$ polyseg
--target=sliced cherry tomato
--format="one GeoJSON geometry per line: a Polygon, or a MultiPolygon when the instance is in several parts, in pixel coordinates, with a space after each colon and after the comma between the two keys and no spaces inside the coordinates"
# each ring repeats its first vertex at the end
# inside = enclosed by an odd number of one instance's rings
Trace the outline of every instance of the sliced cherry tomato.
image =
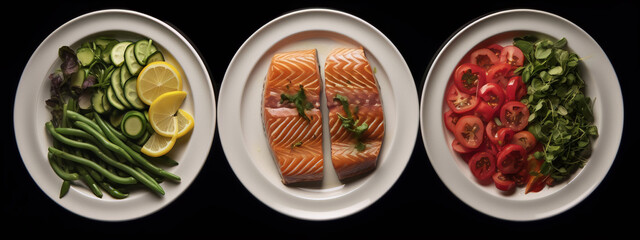
{"type": "Polygon", "coordinates": [[[530,132],[526,130],[522,130],[514,134],[512,139],[511,139],[510,143],[519,145],[523,147],[527,152],[531,152],[537,145],[537,141],[534,135],[530,132]]]}
{"type": "Polygon", "coordinates": [[[513,174],[519,172],[527,163],[525,157],[527,156],[525,150],[522,146],[514,144],[508,144],[497,154],[497,166],[498,170],[505,174],[513,174]]]}
{"type": "Polygon", "coordinates": [[[500,60],[499,56],[497,55],[491,50],[487,48],[483,48],[476,50],[471,53],[470,60],[471,63],[479,66],[485,69],[485,70],[490,68],[493,65],[499,62],[500,60]]]}
{"type": "Polygon", "coordinates": [[[461,145],[465,147],[474,149],[479,147],[483,143],[484,129],[484,125],[482,121],[479,117],[472,115],[467,115],[460,118],[457,123],[455,129],[454,134],[455,138],[459,141],[461,145]]]}
{"type": "Polygon", "coordinates": [[[478,180],[486,180],[492,177],[496,170],[496,161],[495,156],[490,153],[483,151],[474,154],[468,163],[472,173],[478,180]]]}
{"type": "Polygon", "coordinates": [[[474,114],[479,117],[485,122],[487,122],[492,119],[493,119],[499,109],[494,108],[484,101],[479,101],[477,106],[474,111],[474,114]]]}
{"type": "Polygon", "coordinates": [[[492,177],[496,187],[500,190],[504,191],[508,191],[515,188],[515,182],[507,176],[503,174],[504,173],[497,171],[492,177]]]}
{"type": "Polygon", "coordinates": [[[523,186],[527,184],[528,183],[531,176],[528,169],[524,167],[518,172],[518,173],[510,175],[509,177],[515,182],[516,186],[523,186]]]}
{"type": "Polygon", "coordinates": [[[495,122],[492,118],[487,124],[485,128],[486,130],[486,135],[489,140],[494,144],[497,144],[498,142],[498,137],[497,133],[500,128],[502,128],[502,127],[495,123],[495,122]]]}
{"type": "Polygon", "coordinates": [[[514,67],[519,67],[523,65],[524,63],[524,56],[523,52],[517,47],[512,45],[511,46],[507,46],[502,49],[500,56],[500,62],[506,63],[514,67]]]}
{"type": "Polygon", "coordinates": [[[478,149],[469,148],[464,146],[456,139],[455,138],[452,142],[452,147],[455,152],[462,154],[474,153],[478,149]]]}
{"type": "Polygon", "coordinates": [[[528,107],[524,104],[518,101],[509,101],[504,104],[501,109],[499,115],[503,126],[508,127],[517,132],[522,130],[526,127],[528,123],[529,113],[528,107]]]}
{"type": "Polygon", "coordinates": [[[489,49],[499,58],[500,54],[504,47],[498,44],[492,44],[486,47],[489,49]]]}
{"type": "Polygon", "coordinates": [[[484,138],[482,145],[476,150],[480,151],[484,151],[489,153],[495,156],[497,156],[497,154],[499,151],[497,147],[490,141],[486,135],[485,136],[485,140],[484,138]]]}
{"type": "Polygon", "coordinates": [[[486,81],[488,83],[498,83],[505,90],[509,80],[513,74],[513,69],[510,64],[504,63],[497,63],[499,64],[494,64],[492,67],[487,70],[487,74],[486,81]]]}
{"type": "Polygon", "coordinates": [[[511,142],[515,133],[511,128],[502,128],[497,131],[497,138],[498,142],[497,143],[498,146],[503,146],[511,142]]]}
{"type": "Polygon", "coordinates": [[[470,94],[475,94],[478,86],[482,86],[486,81],[486,73],[485,69],[477,65],[469,63],[464,63],[457,67],[454,73],[454,82],[460,91],[470,94]]]}
{"type": "Polygon", "coordinates": [[[448,89],[446,96],[446,100],[448,105],[454,112],[459,114],[467,112],[473,110],[477,106],[478,102],[477,98],[475,93],[471,94],[464,93],[457,88],[455,84],[448,89]]]}
{"type": "Polygon", "coordinates": [[[506,100],[509,101],[520,101],[527,93],[527,87],[522,80],[522,76],[514,76],[509,79],[509,80],[506,87],[506,100]]]}

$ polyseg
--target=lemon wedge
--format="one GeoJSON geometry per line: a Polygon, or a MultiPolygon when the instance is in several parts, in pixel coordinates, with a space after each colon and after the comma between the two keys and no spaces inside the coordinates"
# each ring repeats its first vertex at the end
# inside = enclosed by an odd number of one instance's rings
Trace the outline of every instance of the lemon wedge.
{"type": "Polygon", "coordinates": [[[182,109],[179,109],[177,113],[176,118],[178,123],[178,127],[177,138],[179,138],[185,135],[191,131],[193,129],[194,125],[194,120],[192,116],[187,112],[182,109]]]}
{"type": "Polygon", "coordinates": [[[136,89],[139,97],[141,101],[148,105],[151,105],[153,101],[163,93],[182,90],[182,80],[179,71],[172,65],[163,61],[159,61],[150,63],[144,67],[138,75],[136,89]]]}
{"type": "Polygon", "coordinates": [[[172,91],[164,93],[156,98],[151,104],[148,110],[149,122],[154,131],[161,136],[168,137],[173,137],[177,132],[177,123],[174,125],[174,121],[179,122],[174,119],[183,102],[186,97],[187,93],[183,91],[172,91]]]}
{"type": "Polygon", "coordinates": [[[166,137],[161,135],[157,133],[153,133],[149,138],[146,143],[142,146],[141,151],[144,154],[151,157],[159,157],[164,155],[168,153],[172,149],[176,142],[177,138],[178,126],[178,122],[177,117],[172,117],[171,120],[173,126],[174,132],[171,137],[166,137]]]}

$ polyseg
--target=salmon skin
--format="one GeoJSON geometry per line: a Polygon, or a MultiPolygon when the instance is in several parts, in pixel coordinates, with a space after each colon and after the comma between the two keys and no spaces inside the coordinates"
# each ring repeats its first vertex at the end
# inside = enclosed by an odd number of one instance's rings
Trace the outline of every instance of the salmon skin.
{"type": "Polygon", "coordinates": [[[322,114],[319,108],[320,104],[319,98],[321,90],[321,83],[316,49],[276,53],[272,58],[265,80],[263,98],[263,121],[269,145],[284,184],[288,184],[300,182],[318,181],[323,178],[322,122],[322,114]]]}
{"type": "Polygon", "coordinates": [[[382,105],[379,93],[379,87],[362,47],[359,48],[340,48],[332,50],[326,60],[324,69],[325,79],[325,91],[327,99],[327,105],[329,112],[329,122],[331,145],[331,161],[340,180],[363,174],[375,169],[384,134],[384,117],[382,105]]]}

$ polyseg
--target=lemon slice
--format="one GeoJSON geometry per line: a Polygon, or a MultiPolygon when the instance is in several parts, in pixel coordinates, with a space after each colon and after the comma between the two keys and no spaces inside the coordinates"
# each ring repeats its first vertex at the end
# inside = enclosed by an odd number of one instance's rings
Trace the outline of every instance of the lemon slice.
{"type": "Polygon", "coordinates": [[[157,133],[153,133],[149,138],[146,143],[142,146],[141,151],[144,154],[151,157],[159,157],[164,155],[168,153],[172,149],[176,142],[177,138],[178,122],[177,117],[172,117],[171,120],[173,126],[174,132],[173,137],[168,137],[162,136],[157,133]]]}
{"type": "Polygon", "coordinates": [[[178,127],[177,138],[179,138],[185,135],[191,131],[193,129],[194,125],[194,120],[192,116],[187,112],[182,109],[179,109],[177,113],[176,118],[178,123],[178,127]]]}
{"type": "Polygon", "coordinates": [[[149,105],[159,96],[167,92],[182,90],[182,81],[179,71],[172,65],[163,61],[157,61],[159,62],[154,62],[147,65],[140,71],[137,80],[136,90],[141,101],[148,105],[149,105]]]}
{"type": "Polygon", "coordinates": [[[157,97],[151,104],[148,110],[149,122],[152,127],[156,133],[162,136],[167,137],[171,137],[176,134],[176,130],[173,121],[174,121],[173,117],[175,116],[183,102],[186,97],[187,93],[183,91],[172,91],[163,94],[157,97]]]}

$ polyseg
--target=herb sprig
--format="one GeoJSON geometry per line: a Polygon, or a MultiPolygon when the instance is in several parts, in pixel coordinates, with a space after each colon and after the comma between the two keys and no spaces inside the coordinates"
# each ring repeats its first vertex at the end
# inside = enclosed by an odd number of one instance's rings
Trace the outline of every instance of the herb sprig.
{"type": "Polygon", "coordinates": [[[528,106],[530,113],[528,129],[544,147],[544,151],[534,153],[535,158],[544,160],[539,173],[531,173],[536,174],[548,175],[557,181],[565,179],[576,170],[583,167],[591,153],[591,139],[598,137],[598,130],[594,123],[592,100],[583,93],[586,86],[578,71],[578,65],[581,59],[577,54],[566,50],[567,40],[563,38],[554,42],[547,39],[539,40],[531,36],[514,38],[514,45],[521,49],[527,60],[523,66],[516,69],[514,73],[520,73],[523,81],[528,85],[527,94],[522,101],[528,106]]]}
{"type": "Polygon", "coordinates": [[[368,129],[368,123],[362,123],[358,125],[359,120],[356,120],[353,116],[358,114],[358,106],[355,107],[353,113],[352,112],[349,106],[348,98],[337,93],[333,100],[335,101],[339,101],[342,105],[346,115],[346,117],[338,113],[338,116],[342,123],[342,127],[354,134],[354,138],[358,141],[355,147],[358,151],[363,151],[367,146],[361,141],[361,137],[362,133],[368,129]]]}
{"type": "Polygon", "coordinates": [[[303,85],[299,85],[300,88],[298,92],[294,94],[290,94],[282,93],[280,103],[289,102],[294,103],[300,116],[304,118],[305,120],[310,121],[310,118],[306,115],[305,110],[309,110],[313,108],[313,105],[309,102],[307,101],[305,91],[303,85]]]}

